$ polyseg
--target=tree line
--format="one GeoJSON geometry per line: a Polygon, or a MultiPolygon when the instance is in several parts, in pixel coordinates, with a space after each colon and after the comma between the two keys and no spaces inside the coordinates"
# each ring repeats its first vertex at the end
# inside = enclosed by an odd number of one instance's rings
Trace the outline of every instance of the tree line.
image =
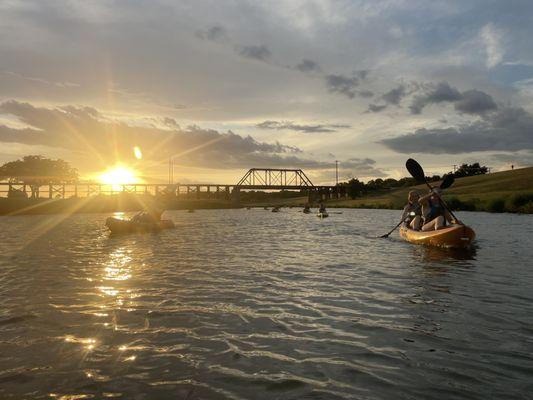
{"type": "MultiPolygon", "coordinates": [[[[405,177],[397,180],[392,178],[382,179],[381,178],[370,180],[365,183],[358,180],[357,178],[353,178],[346,182],[339,183],[338,185],[344,188],[349,196],[353,199],[366,196],[372,194],[389,191],[398,188],[414,186],[418,184],[414,178],[410,177],[405,177]]],[[[453,172],[449,172],[449,174],[453,174],[456,178],[487,174],[489,170],[487,166],[481,166],[478,162],[471,164],[463,164],[453,172]]],[[[428,182],[433,182],[442,180],[443,176],[438,175],[427,177],[428,182]]]]}

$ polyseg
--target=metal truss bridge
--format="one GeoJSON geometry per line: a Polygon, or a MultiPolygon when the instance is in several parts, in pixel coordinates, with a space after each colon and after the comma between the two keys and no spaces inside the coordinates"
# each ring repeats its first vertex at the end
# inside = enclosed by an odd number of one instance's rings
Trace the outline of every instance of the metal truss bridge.
{"type": "Polygon", "coordinates": [[[259,168],[252,168],[243,176],[236,186],[242,189],[268,189],[287,190],[310,189],[314,189],[315,187],[305,173],[300,169],[277,169],[267,168],[263,169],[259,168]]]}

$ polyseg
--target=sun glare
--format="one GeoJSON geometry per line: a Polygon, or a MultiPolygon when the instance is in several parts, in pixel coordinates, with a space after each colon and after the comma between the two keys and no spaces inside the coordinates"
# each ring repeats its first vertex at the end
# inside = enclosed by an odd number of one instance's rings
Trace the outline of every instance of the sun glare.
{"type": "Polygon", "coordinates": [[[122,184],[130,184],[139,183],[142,181],[137,176],[136,172],[132,169],[122,166],[116,166],[106,170],[106,171],[99,175],[98,179],[102,184],[113,185],[114,188],[118,187],[122,184]]]}

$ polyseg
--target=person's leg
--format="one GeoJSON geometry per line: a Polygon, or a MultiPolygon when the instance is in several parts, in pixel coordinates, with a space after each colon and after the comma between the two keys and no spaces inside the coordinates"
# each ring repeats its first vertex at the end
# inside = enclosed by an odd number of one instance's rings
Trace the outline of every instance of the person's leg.
{"type": "Polygon", "coordinates": [[[436,219],[433,219],[422,226],[421,230],[424,231],[428,231],[435,230],[435,227],[436,219]]]}
{"type": "Polygon", "coordinates": [[[439,216],[434,220],[435,222],[435,230],[436,230],[440,229],[444,227],[444,223],[445,221],[443,216],[439,216]]]}
{"type": "Polygon", "coordinates": [[[416,231],[420,230],[421,222],[421,217],[419,216],[415,216],[413,220],[411,221],[409,225],[411,229],[416,230],[416,231]]]}

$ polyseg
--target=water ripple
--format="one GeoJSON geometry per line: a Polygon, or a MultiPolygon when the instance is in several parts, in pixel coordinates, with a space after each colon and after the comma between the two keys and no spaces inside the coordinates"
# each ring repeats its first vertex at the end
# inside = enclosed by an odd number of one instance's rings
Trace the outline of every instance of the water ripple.
{"type": "Polygon", "coordinates": [[[260,210],[199,211],[195,213],[168,212],[178,229],[152,234],[109,237],[103,225],[107,215],[75,215],[60,222],[56,216],[0,217],[0,398],[87,399],[91,398],[228,399],[264,398],[303,399],[523,398],[533,391],[531,375],[533,340],[533,270],[528,268],[533,252],[527,239],[533,217],[464,213],[459,217],[475,226],[479,237],[477,249],[467,254],[413,246],[396,238],[376,239],[397,217],[396,212],[372,210],[346,210],[323,221],[292,210],[274,214],[260,210]]]}

